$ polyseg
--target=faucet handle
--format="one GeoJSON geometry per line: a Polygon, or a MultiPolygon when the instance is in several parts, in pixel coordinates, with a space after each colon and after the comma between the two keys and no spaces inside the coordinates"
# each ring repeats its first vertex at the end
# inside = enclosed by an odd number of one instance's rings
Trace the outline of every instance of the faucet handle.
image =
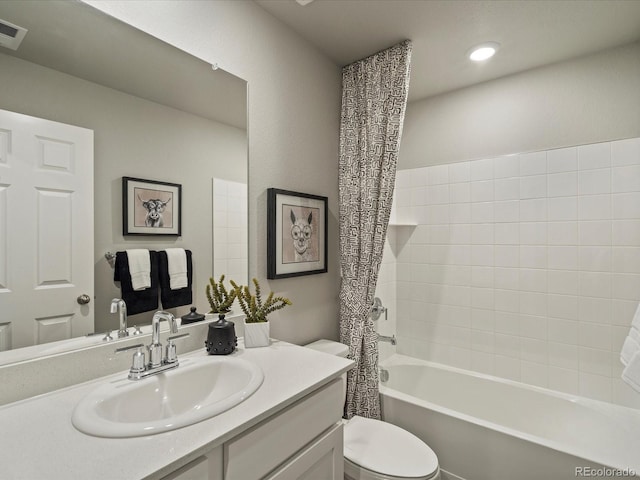
{"type": "Polygon", "coordinates": [[[136,350],[132,358],[132,364],[130,369],[129,378],[145,371],[145,355],[143,351],[144,345],[142,344],[136,344],[130,346],[117,348],[115,351],[116,354],[132,350],[136,350]]]}
{"type": "Polygon", "coordinates": [[[177,339],[183,338],[191,335],[189,334],[191,333],[184,333],[182,334],[181,334],[173,336],[167,338],[167,341],[171,342],[177,339]]]}
{"type": "Polygon", "coordinates": [[[177,362],[177,350],[174,341],[178,339],[186,337],[190,335],[190,333],[186,333],[177,335],[167,338],[167,341],[165,357],[165,364],[172,364],[177,362]]]}

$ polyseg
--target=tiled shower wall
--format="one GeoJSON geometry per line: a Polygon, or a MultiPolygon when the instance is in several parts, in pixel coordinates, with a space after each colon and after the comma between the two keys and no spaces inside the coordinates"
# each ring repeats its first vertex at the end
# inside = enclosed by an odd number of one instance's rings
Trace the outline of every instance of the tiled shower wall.
{"type": "MultiPolygon", "coordinates": [[[[640,138],[398,171],[394,218],[396,223],[412,223],[416,226],[391,226],[383,270],[391,271],[395,260],[398,353],[602,400],[640,407],[640,396],[620,381],[619,353],[640,297],[640,138]]],[[[386,273],[381,282],[382,291],[394,273],[386,273]]]]}

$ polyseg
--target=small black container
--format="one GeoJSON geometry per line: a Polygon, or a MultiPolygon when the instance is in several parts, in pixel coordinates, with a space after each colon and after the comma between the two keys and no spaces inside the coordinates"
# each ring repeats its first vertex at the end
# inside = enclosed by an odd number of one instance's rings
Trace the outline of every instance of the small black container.
{"type": "Polygon", "coordinates": [[[191,324],[192,323],[202,321],[205,319],[205,316],[196,312],[196,307],[191,307],[190,309],[190,313],[185,315],[181,317],[181,325],[191,324]]]}
{"type": "Polygon", "coordinates": [[[233,322],[225,320],[224,314],[219,314],[219,320],[209,325],[208,336],[205,345],[207,352],[211,355],[227,355],[233,352],[237,345],[237,338],[235,332],[235,327],[233,322]]]}

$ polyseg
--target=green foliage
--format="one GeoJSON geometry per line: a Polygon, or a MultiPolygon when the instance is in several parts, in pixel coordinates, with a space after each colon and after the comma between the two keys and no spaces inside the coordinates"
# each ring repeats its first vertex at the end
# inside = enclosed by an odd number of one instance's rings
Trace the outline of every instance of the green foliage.
{"type": "MultiPolygon", "coordinates": [[[[216,313],[223,314],[228,313],[236,297],[236,289],[227,290],[223,283],[225,276],[222,274],[218,283],[211,276],[209,283],[206,287],[206,295],[212,310],[208,313],[216,313]]],[[[235,282],[231,281],[232,285],[235,282]]]]}
{"type": "Polygon", "coordinates": [[[253,281],[255,288],[255,295],[251,294],[249,286],[238,286],[233,280],[229,283],[234,287],[235,294],[242,310],[246,317],[245,321],[248,323],[253,323],[268,322],[267,316],[273,312],[281,309],[288,305],[293,305],[289,299],[280,296],[275,297],[273,292],[270,293],[266,301],[262,301],[260,286],[257,279],[253,277],[253,281]]]}

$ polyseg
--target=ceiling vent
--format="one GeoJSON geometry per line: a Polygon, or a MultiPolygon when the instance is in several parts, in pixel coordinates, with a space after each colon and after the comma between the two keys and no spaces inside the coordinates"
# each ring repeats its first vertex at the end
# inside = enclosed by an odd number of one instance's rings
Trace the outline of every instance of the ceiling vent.
{"type": "Polygon", "coordinates": [[[0,19],[0,46],[8,48],[13,50],[17,50],[28,30],[0,19]]]}

